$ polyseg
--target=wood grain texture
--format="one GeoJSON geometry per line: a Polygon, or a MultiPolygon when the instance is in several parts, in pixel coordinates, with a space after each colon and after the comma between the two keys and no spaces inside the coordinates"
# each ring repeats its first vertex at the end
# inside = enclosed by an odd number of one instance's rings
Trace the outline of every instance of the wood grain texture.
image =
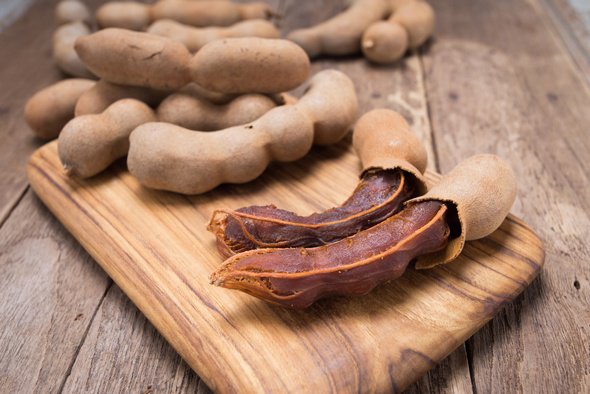
{"type": "Polygon", "coordinates": [[[28,192],[16,209],[0,230],[0,318],[0,391],[6,393],[59,393],[94,315],[110,282],[106,275],[52,216],[32,192],[28,192]]]}
{"type": "Polygon", "coordinates": [[[514,211],[538,230],[547,247],[547,265],[539,279],[515,302],[468,342],[475,390],[479,392],[590,392],[590,333],[587,328],[590,317],[589,271],[590,251],[587,240],[590,235],[589,147],[588,126],[590,122],[590,92],[584,79],[548,25],[537,2],[448,0],[434,3],[438,19],[437,39],[424,56],[426,85],[432,117],[432,123],[442,170],[447,171],[460,160],[476,152],[493,152],[505,157],[514,167],[520,182],[519,194],[514,211]]]}
{"type": "Polygon", "coordinates": [[[590,3],[586,0],[538,0],[553,23],[563,42],[577,64],[581,71],[583,76],[590,82],[590,3]]]}
{"type": "Polygon", "coordinates": [[[64,386],[63,393],[122,393],[126,392],[139,393],[195,393],[198,388],[199,378],[155,330],[142,314],[121,291],[117,286],[112,286],[97,312],[87,336],[64,386]]]}
{"type": "MultiPolygon", "coordinates": [[[[22,196],[27,186],[25,167],[28,156],[45,142],[36,138],[27,126],[23,116],[25,102],[37,91],[65,77],[53,63],[51,49],[51,38],[54,30],[53,11],[57,0],[50,1],[35,1],[17,21],[4,28],[0,35],[0,59],[3,59],[0,68],[0,137],[0,208],[0,224],[3,222],[22,196]]],[[[91,8],[103,2],[99,0],[85,1],[91,8]]]]}
{"type": "Polygon", "coordinates": [[[123,169],[115,168],[92,180],[79,182],[65,177],[53,142],[33,154],[28,173],[31,184],[47,205],[180,354],[213,390],[224,392],[235,390],[298,391],[401,391],[457,347],[527,286],[537,274],[543,261],[543,251],[539,239],[519,220],[512,218],[488,238],[468,245],[462,257],[452,264],[428,271],[409,270],[402,278],[363,297],[326,300],[305,311],[296,312],[274,307],[241,293],[213,287],[208,282],[208,275],[221,261],[216,252],[213,238],[203,226],[214,208],[278,201],[287,209],[316,210],[338,203],[352,191],[360,166],[348,140],[336,146],[314,150],[306,160],[287,165],[274,166],[258,180],[247,185],[225,186],[205,195],[190,197],[144,189],[123,169]]]}

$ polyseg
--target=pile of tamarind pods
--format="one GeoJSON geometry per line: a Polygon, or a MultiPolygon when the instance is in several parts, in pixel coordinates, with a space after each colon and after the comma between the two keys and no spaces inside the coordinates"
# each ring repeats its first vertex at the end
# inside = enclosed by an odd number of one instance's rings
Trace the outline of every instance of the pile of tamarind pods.
{"type": "Polygon", "coordinates": [[[316,26],[291,32],[284,40],[269,19],[275,12],[262,2],[238,4],[223,0],[159,0],[151,5],[133,2],[111,2],[98,9],[95,24],[88,9],[78,0],[62,0],[56,8],[57,29],[53,41],[54,61],[64,72],[77,78],[63,80],[38,92],[26,103],[25,118],[40,139],[58,138],[58,152],[66,174],[84,179],[100,173],[118,159],[126,157],[129,171],[145,187],[187,194],[205,193],[223,183],[245,183],[258,177],[272,161],[295,161],[305,156],[312,146],[338,143],[353,127],[353,145],[362,163],[359,185],[342,205],[304,217],[271,205],[216,210],[207,228],[215,235],[219,252],[226,260],[211,276],[212,284],[241,291],[285,307],[304,308],[327,296],[365,294],[379,284],[399,277],[413,261],[419,270],[450,262],[459,256],[467,240],[479,239],[498,229],[516,198],[516,182],[511,168],[496,155],[476,155],[462,162],[429,190],[424,179],[426,152],[401,115],[386,109],[375,109],[357,119],[358,103],[353,82],[339,70],[323,70],[310,78],[310,58],[322,55],[346,55],[362,52],[373,63],[393,63],[409,49],[419,48],[431,35],[434,27],[434,11],[423,0],[356,0],[340,14],[316,26]],[[297,99],[286,92],[307,83],[304,95],[297,99]]]}

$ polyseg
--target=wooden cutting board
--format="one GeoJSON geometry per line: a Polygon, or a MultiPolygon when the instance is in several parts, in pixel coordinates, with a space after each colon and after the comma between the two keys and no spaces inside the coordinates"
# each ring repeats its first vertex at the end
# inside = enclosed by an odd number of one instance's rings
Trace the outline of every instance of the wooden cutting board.
{"type": "MultiPolygon", "coordinates": [[[[465,341],[506,304],[514,299],[537,275],[543,263],[544,253],[540,240],[526,224],[511,215],[495,233],[482,240],[468,243],[461,257],[451,264],[426,271],[408,270],[401,279],[381,286],[365,297],[324,299],[305,311],[292,311],[273,306],[244,294],[209,285],[208,276],[222,261],[216,250],[213,236],[206,231],[206,224],[214,208],[237,208],[244,205],[274,203],[280,207],[306,213],[338,205],[351,193],[357,182],[360,165],[350,146],[350,139],[332,147],[315,149],[304,159],[296,163],[272,165],[260,179],[245,185],[225,185],[205,195],[190,197],[145,189],[134,180],[121,163],[98,177],[85,181],[68,179],[62,171],[54,141],[37,150],[29,162],[28,173],[31,186],[48,207],[122,289],[185,360],[213,390],[224,392],[374,392],[401,391],[465,341]]],[[[428,174],[431,181],[438,177],[434,174],[428,174]]]]}

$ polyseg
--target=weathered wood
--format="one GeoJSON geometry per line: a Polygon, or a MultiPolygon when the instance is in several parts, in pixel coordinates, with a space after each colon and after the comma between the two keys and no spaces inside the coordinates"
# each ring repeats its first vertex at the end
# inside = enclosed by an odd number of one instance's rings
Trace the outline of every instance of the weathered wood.
{"type": "Polygon", "coordinates": [[[477,152],[495,152],[508,159],[516,170],[520,185],[515,211],[540,232],[547,249],[547,263],[543,274],[521,297],[468,342],[475,388],[479,392],[590,392],[590,333],[587,329],[590,318],[589,274],[586,263],[590,260],[588,241],[590,234],[590,191],[588,187],[590,170],[588,127],[590,123],[590,92],[584,79],[554,35],[536,2],[449,0],[434,2],[439,21],[435,43],[425,54],[426,83],[440,165],[445,172],[461,159],[477,152]]]}
{"type": "Polygon", "coordinates": [[[364,296],[326,300],[305,311],[291,311],[276,307],[241,293],[218,288],[209,284],[208,276],[221,261],[213,238],[204,225],[214,208],[278,201],[286,208],[308,211],[331,202],[344,200],[356,183],[359,163],[349,144],[345,143],[312,152],[305,160],[272,168],[259,179],[247,185],[225,186],[204,195],[190,197],[145,189],[126,171],[118,167],[85,182],[65,176],[57,155],[56,143],[52,143],[35,152],[27,169],[31,185],[48,206],[187,362],[215,390],[320,391],[398,391],[408,386],[467,339],[501,308],[523,290],[537,274],[543,261],[543,252],[539,239],[519,220],[511,217],[489,238],[469,244],[461,257],[452,264],[430,270],[417,271],[410,269],[403,277],[364,296]]]}
{"type": "Polygon", "coordinates": [[[561,38],[588,82],[590,83],[590,3],[585,0],[538,0],[554,24],[561,38]]]}
{"type": "MultiPolygon", "coordinates": [[[[0,69],[0,125],[0,169],[0,224],[3,222],[23,194],[27,184],[25,173],[25,167],[28,156],[44,142],[35,137],[26,124],[23,115],[24,103],[37,91],[63,78],[53,63],[51,51],[51,37],[54,30],[53,11],[57,0],[50,1],[35,1],[17,21],[3,30],[0,35],[0,59],[3,59],[0,69]]],[[[86,2],[92,7],[103,1],[91,0],[86,2]]]]}
{"type": "Polygon", "coordinates": [[[109,291],[97,312],[87,336],[65,384],[63,393],[196,393],[198,386],[199,378],[158,333],[142,314],[121,291],[115,284],[109,291]]]}
{"type": "Polygon", "coordinates": [[[0,230],[0,331],[0,391],[8,393],[59,393],[76,355],[79,347],[108,286],[111,282],[106,275],[52,216],[32,192],[28,192],[13,213],[0,230]]]}

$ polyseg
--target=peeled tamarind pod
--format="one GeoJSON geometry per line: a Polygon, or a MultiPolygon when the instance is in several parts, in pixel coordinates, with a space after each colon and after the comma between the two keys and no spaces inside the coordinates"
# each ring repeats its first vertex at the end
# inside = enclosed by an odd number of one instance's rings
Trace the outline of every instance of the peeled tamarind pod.
{"type": "Polygon", "coordinates": [[[80,59],[75,49],[75,43],[78,38],[88,36],[91,32],[88,26],[82,22],[73,22],[62,25],[56,29],[53,35],[52,46],[53,58],[58,67],[65,73],[72,76],[84,78],[93,78],[93,75],[87,68],[80,59]]]}
{"type": "Polygon", "coordinates": [[[80,96],[94,85],[95,81],[87,79],[65,79],[39,91],[27,101],[24,111],[25,120],[37,136],[44,139],[52,139],[57,137],[64,126],[69,121],[74,117],[74,108],[80,96]]]}
{"type": "Polygon", "coordinates": [[[390,22],[396,22],[403,26],[408,31],[409,44],[409,48],[412,49],[419,47],[431,36],[434,30],[435,20],[435,15],[431,6],[424,1],[412,1],[398,8],[390,18],[390,22]]]}
{"type": "Polygon", "coordinates": [[[55,9],[55,18],[58,25],[74,22],[80,22],[84,23],[88,25],[91,20],[91,15],[89,10],[87,6],[83,3],[77,0],[63,0],[58,3],[55,9]]]}
{"type": "Polygon", "coordinates": [[[125,85],[140,86],[163,90],[180,88],[190,82],[190,76],[188,66],[190,54],[184,45],[164,37],[156,36],[151,34],[115,28],[108,28],[87,36],[81,37],[76,41],[75,46],[76,51],[82,60],[91,71],[100,77],[110,82],[125,85]]]}
{"type": "Polygon", "coordinates": [[[274,14],[269,5],[263,2],[258,2],[243,4],[238,4],[230,2],[205,0],[201,1],[179,0],[164,0],[158,2],[152,6],[151,13],[153,20],[166,19],[171,19],[187,25],[200,27],[211,26],[228,26],[247,19],[267,19],[274,14]]]}
{"type": "Polygon", "coordinates": [[[211,283],[218,286],[239,290],[267,301],[291,308],[306,308],[318,299],[335,295],[361,295],[367,293],[377,285],[399,277],[403,274],[408,265],[415,257],[439,251],[446,246],[450,232],[446,219],[447,207],[443,204],[431,201],[410,206],[379,224],[337,242],[314,248],[259,249],[237,254],[225,261],[210,277],[211,283]]]}
{"type": "Polygon", "coordinates": [[[402,206],[403,202],[415,195],[415,189],[400,170],[378,170],[365,172],[362,176],[361,180],[351,196],[341,206],[303,217],[288,211],[277,208],[273,205],[244,207],[234,211],[216,210],[207,228],[216,235],[218,250],[222,256],[228,257],[234,254],[258,248],[311,247],[327,244],[354,234],[384,220],[398,211],[402,206]]]}
{"type": "Polygon", "coordinates": [[[304,308],[321,298],[334,295],[356,295],[365,294],[377,285],[401,276],[411,261],[417,259],[416,268],[427,268],[453,260],[459,255],[466,239],[478,239],[489,234],[499,227],[506,216],[516,196],[516,181],[510,167],[499,157],[492,155],[476,155],[459,164],[425,195],[406,202],[405,208],[397,214],[374,226],[337,242],[314,248],[258,249],[237,254],[225,261],[210,277],[212,284],[242,291],[267,301],[294,308],[304,308]]]}
{"type": "Polygon", "coordinates": [[[169,96],[161,103],[157,110],[157,117],[159,121],[174,124],[186,128],[195,130],[210,131],[222,129],[251,122],[255,120],[276,106],[275,102],[267,96],[259,94],[248,94],[239,96],[226,104],[218,105],[198,97],[181,93],[177,93],[169,96]]]}
{"type": "Polygon", "coordinates": [[[132,1],[124,1],[120,2],[108,2],[99,7],[95,14],[97,23],[100,28],[107,28],[112,27],[140,31],[149,25],[151,21],[151,5],[145,4],[132,1]]]}
{"type": "Polygon", "coordinates": [[[294,105],[275,107],[252,123],[212,132],[200,132],[165,123],[148,123],[140,126],[132,132],[130,139],[131,144],[127,161],[129,170],[144,186],[187,194],[195,194],[207,192],[222,183],[243,183],[253,180],[263,172],[271,160],[292,161],[300,158],[306,154],[312,146],[313,136],[313,125],[307,116],[294,105]]]}
{"type": "Polygon", "coordinates": [[[426,183],[423,176],[427,163],[427,153],[422,143],[411,130],[404,118],[397,112],[387,109],[375,109],[361,116],[354,127],[353,140],[353,146],[362,163],[363,171],[378,169],[394,169],[398,168],[409,174],[411,180],[416,186],[421,195],[426,191],[426,183]]]}
{"type": "Polygon", "coordinates": [[[308,57],[301,48],[289,41],[280,39],[270,39],[254,37],[232,38],[218,40],[208,43],[197,52],[191,60],[189,65],[193,81],[205,88],[212,91],[237,94],[252,93],[261,93],[272,94],[291,90],[300,85],[307,79],[310,71],[310,65],[308,57]]]}
{"type": "Polygon", "coordinates": [[[319,72],[311,78],[310,87],[296,105],[304,110],[314,121],[314,144],[321,145],[333,144],[339,141],[349,132],[350,128],[357,116],[358,108],[358,102],[354,85],[350,78],[340,71],[328,69],[319,72]]]}
{"type": "Polygon", "coordinates": [[[269,21],[258,19],[242,21],[228,27],[207,27],[201,28],[185,25],[175,21],[166,19],[155,21],[147,30],[148,33],[167,37],[183,44],[192,52],[196,52],[206,44],[217,39],[225,38],[244,37],[280,38],[280,34],[276,27],[269,21]]]}
{"type": "Polygon", "coordinates": [[[125,156],[129,148],[129,135],[133,129],[144,123],[156,121],[153,111],[145,104],[133,99],[123,99],[112,104],[102,114],[90,114],[77,117],[68,122],[60,134],[58,141],[58,154],[66,172],[70,175],[86,178],[97,174],[105,169],[117,159],[125,156]]]}
{"type": "Polygon", "coordinates": [[[101,113],[113,103],[124,98],[132,98],[143,102],[152,107],[158,106],[162,100],[171,93],[167,90],[159,90],[143,87],[119,85],[103,80],[99,80],[94,86],[82,94],[76,104],[75,111],[76,116],[101,113]]]}
{"type": "Polygon", "coordinates": [[[317,25],[308,28],[295,30],[288,34],[287,39],[293,41],[302,47],[306,51],[310,58],[316,57],[322,54],[331,55],[347,55],[356,53],[360,51],[360,45],[362,34],[369,25],[386,17],[389,12],[389,5],[386,0],[355,0],[348,9],[332,18],[317,25]]]}
{"type": "Polygon", "coordinates": [[[509,212],[516,197],[517,190],[515,174],[507,162],[495,155],[487,154],[480,154],[471,157],[461,162],[424,195],[407,202],[408,205],[429,201],[437,201],[443,203],[452,208],[457,219],[459,228],[457,237],[451,240],[445,249],[437,253],[419,258],[416,264],[416,268],[428,268],[451,261],[461,253],[466,240],[473,240],[482,238],[490,234],[500,226],[509,212]]]}
{"type": "Polygon", "coordinates": [[[387,64],[392,63],[400,59],[404,54],[408,48],[409,38],[407,31],[401,24],[395,21],[380,21],[371,25],[364,33],[362,39],[362,49],[363,53],[367,59],[375,63],[382,64],[387,64]]]}
{"type": "Polygon", "coordinates": [[[426,166],[426,152],[419,140],[411,133],[405,120],[397,112],[382,109],[372,111],[362,116],[357,123],[353,136],[353,142],[363,165],[363,169],[360,182],[350,198],[341,206],[305,217],[277,208],[273,205],[244,207],[234,211],[221,210],[215,211],[208,228],[216,235],[218,249],[223,256],[258,248],[281,247],[309,247],[318,246],[344,238],[384,220],[395,213],[402,207],[402,203],[416,195],[422,194],[426,189],[422,174],[426,166]]]}

